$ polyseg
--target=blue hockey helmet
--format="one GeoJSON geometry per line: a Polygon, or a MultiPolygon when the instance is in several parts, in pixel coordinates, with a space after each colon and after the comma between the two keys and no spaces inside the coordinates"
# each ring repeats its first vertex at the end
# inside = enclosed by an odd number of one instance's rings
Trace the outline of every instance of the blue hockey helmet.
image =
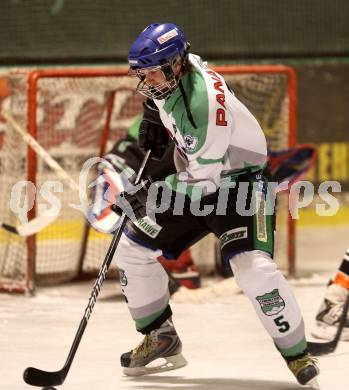
{"type": "Polygon", "coordinates": [[[184,33],[179,27],[172,23],[153,23],[145,28],[133,43],[129,51],[128,60],[130,67],[130,75],[137,75],[141,80],[137,88],[137,91],[148,97],[158,99],[163,99],[170,95],[177,87],[179,76],[175,76],[172,70],[172,66],[176,60],[181,59],[183,66],[188,56],[189,46],[184,33]],[[146,74],[160,69],[163,73],[166,81],[158,85],[151,85],[146,82],[146,74]]]}
{"type": "Polygon", "coordinates": [[[150,67],[162,65],[166,63],[179,54],[183,60],[185,59],[188,53],[188,44],[184,32],[181,31],[179,27],[172,23],[153,23],[145,28],[137,38],[132,45],[129,52],[128,59],[129,64],[132,69],[150,67]]]}

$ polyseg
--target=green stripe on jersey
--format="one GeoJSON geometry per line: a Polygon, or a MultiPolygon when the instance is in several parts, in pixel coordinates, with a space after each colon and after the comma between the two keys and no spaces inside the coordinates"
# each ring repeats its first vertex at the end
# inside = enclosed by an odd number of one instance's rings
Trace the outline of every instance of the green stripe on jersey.
{"type": "Polygon", "coordinates": [[[199,151],[205,143],[208,129],[209,109],[209,102],[207,88],[203,75],[199,71],[195,70],[184,75],[182,79],[182,83],[185,91],[191,113],[192,113],[195,124],[197,128],[194,128],[188,118],[183,97],[179,88],[167,99],[163,107],[167,114],[171,113],[176,123],[176,127],[174,131],[179,131],[184,139],[185,140],[189,139],[196,141],[191,143],[192,147],[186,147],[186,154],[193,154],[199,151]]]}
{"type": "Polygon", "coordinates": [[[268,215],[271,213],[267,213],[271,210],[271,196],[265,194],[265,192],[260,188],[261,184],[264,188],[267,188],[268,183],[267,179],[264,177],[259,180],[252,181],[253,185],[253,194],[252,198],[255,202],[256,212],[253,217],[254,243],[254,247],[259,250],[264,251],[268,253],[273,257],[274,247],[274,242],[273,221],[274,215],[268,215]]]}
{"type": "Polygon", "coordinates": [[[201,157],[197,158],[197,162],[200,164],[205,165],[214,164],[222,162],[223,164],[224,160],[224,155],[222,158],[214,159],[206,159],[201,157]]]}
{"type": "Polygon", "coordinates": [[[139,133],[139,129],[143,116],[141,115],[139,115],[134,121],[131,125],[131,126],[128,130],[128,135],[133,138],[137,140],[138,140],[139,133]]]}

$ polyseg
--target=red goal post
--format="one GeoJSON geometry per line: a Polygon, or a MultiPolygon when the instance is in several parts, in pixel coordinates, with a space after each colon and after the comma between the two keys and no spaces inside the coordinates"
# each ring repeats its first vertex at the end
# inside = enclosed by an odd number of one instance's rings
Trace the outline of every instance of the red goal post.
{"type": "MultiPolygon", "coordinates": [[[[126,134],[128,126],[141,111],[142,97],[134,92],[136,81],[128,76],[126,68],[96,68],[66,68],[46,69],[10,74],[13,86],[11,106],[16,120],[75,178],[85,158],[95,155],[101,155],[118,139],[126,134]]],[[[82,217],[70,210],[69,205],[75,195],[65,188],[62,197],[62,214],[57,222],[37,234],[26,238],[12,237],[10,233],[0,232],[0,290],[21,292],[34,290],[36,283],[52,283],[75,279],[85,273],[95,272],[103,258],[110,239],[108,235],[93,232],[87,228],[82,217]]],[[[293,68],[280,65],[229,65],[211,67],[224,76],[228,84],[259,120],[273,149],[281,149],[294,145],[296,141],[296,74],[293,68]]],[[[21,179],[34,183],[38,189],[45,180],[52,180],[56,177],[38,158],[35,152],[24,144],[20,148],[21,164],[15,164],[13,181],[5,181],[1,171],[0,184],[9,190],[15,182],[21,179]]],[[[282,254],[285,258],[282,268],[292,275],[295,270],[295,226],[285,205],[281,225],[284,236],[281,245],[282,254]]],[[[5,133],[0,157],[3,167],[12,166],[11,141],[17,147],[21,141],[8,128],[5,133]]],[[[211,258],[202,264],[203,269],[214,265],[212,243],[209,239],[205,245],[197,245],[193,251],[200,266],[203,254],[211,258]],[[209,242],[210,254],[206,251],[209,242]]],[[[1,220],[16,223],[14,216],[4,211],[9,208],[0,204],[1,220]]],[[[38,196],[28,214],[29,221],[36,217],[38,196]]]]}

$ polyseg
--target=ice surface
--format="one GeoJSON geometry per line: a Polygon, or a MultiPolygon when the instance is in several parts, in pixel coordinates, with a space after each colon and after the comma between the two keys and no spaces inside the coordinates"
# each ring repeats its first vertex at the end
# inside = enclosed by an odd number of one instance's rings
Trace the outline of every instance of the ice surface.
{"type": "MultiPolygon", "coordinates": [[[[104,285],[72,366],[64,384],[58,388],[74,390],[173,390],[292,390],[301,389],[291,374],[265,331],[260,324],[250,304],[234,283],[233,279],[220,281],[210,280],[205,282],[206,287],[200,291],[181,291],[172,301],[175,324],[184,344],[183,354],[190,363],[187,367],[172,372],[133,379],[122,375],[119,363],[120,354],[132,348],[141,340],[141,336],[136,332],[117,283],[109,280],[104,285]]],[[[22,381],[23,370],[28,366],[55,371],[63,366],[89,297],[93,281],[82,283],[39,289],[36,297],[29,297],[0,294],[0,390],[23,390],[32,388],[22,381]]],[[[324,244],[324,237],[318,234],[319,244],[307,249],[310,236],[304,236],[304,242],[300,252],[305,275],[314,270],[314,262],[321,263],[320,274],[290,281],[301,306],[308,334],[321,301],[328,278],[338,265],[346,247],[345,240],[334,245],[324,244]],[[325,258],[333,257],[329,263],[325,258]]],[[[321,373],[319,381],[322,390],[349,390],[349,343],[341,342],[335,353],[319,358],[321,373]]]]}
{"type": "MultiPolygon", "coordinates": [[[[123,376],[119,365],[119,355],[135,346],[141,338],[135,330],[117,284],[110,281],[106,282],[85,333],[67,379],[61,388],[76,390],[85,389],[115,390],[119,389],[158,390],[180,389],[191,390],[283,389],[288,390],[301,388],[296,383],[258,320],[245,296],[227,289],[227,295],[222,294],[228,283],[235,284],[232,279],[221,282],[216,281],[216,291],[221,283],[220,294],[205,295],[203,300],[192,300],[188,303],[178,302],[174,299],[173,306],[175,323],[184,344],[184,354],[190,364],[186,367],[169,373],[134,379],[123,376]]],[[[87,301],[92,282],[55,288],[40,289],[35,298],[1,295],[0,330],[1,343],[0,390],[30,389],[22,380],[22,371],[29,365],[47,370],[58,370],[63,366],[87,301]]],[[[322,390],[349,389],[349,379],[346,372],[349,364],[349,343],[341,342],[336,353],[320,359],[321,376],[319,380],[322,390]]],[[[307,326],[309,330],[324,291],[325,277],[311,278],[309,284],[297,282],[292,284],[301,305],[307,326]]]]}

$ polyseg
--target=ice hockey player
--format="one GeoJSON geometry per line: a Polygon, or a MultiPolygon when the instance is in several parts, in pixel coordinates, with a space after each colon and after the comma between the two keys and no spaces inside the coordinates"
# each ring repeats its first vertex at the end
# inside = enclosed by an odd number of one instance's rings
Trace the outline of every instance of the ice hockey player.
{"type": "MultiPolygon", "coordinates": [[[[329,340],[333,339],[337,331],[341,317],[342,317],[344,304],[347,298],[349,291],[349,248],[348,248],[334,278],[330,282],[325,293],[324,299],[316,316],[316,322],[311,332],[311,334],[317,338],[329,340]]],[[[341,336],[341,341],[349,341],[349,317],[347,313],[347,316],[341,336]]]]}
{"type": "Polygon", "coordinates": [[[151,163],[144,177],[151,176],[157,183],[147,180],[137,192],[126,190],[119,199],[119,206],[126,210],[131,219],[119,244],[115,258],[121,274],[121,282],[128,306],[138,331],[145,335],[141,345],[120,357],[126,375],[140,375],[179,368],[187,363],[181,352],[182,345],[173,324],[168,291],[167,274],[156,259],[159,255],[176,257],[187,247],[211,231],[219,238],[223,256],[230,260],[237,282],[251,302],[260,320],[300,384],[314,384],[319,371],[315,361],[308,353],[303,321],[298,305],[291,290],[273,260],[273,238],[274,216],[268,192],[268,182],[264,172],[267,152],[265,136],[257,121],[229,89],[220,75],[206,67],[199,57],[191,54],[184,33],[173,23],[156,23],[145,28],[132,45],[129,54],[130,73],[140,78],[137,91],[150,98],[144,113],[145,119],[157,111],[173,142],[170,146],[161,132],[148,121],[141,127],[139,141],[141,146],[152,151],[153,155],[164,153],[152,172],[151,163]],[[169,207],[162,209],[154,199],[154,188],[165,194],[170,185],[172,190],[169,207]],[[158,358],[164,358],[167,363],[156,367],[146,366],[158,358]],[[167,182],[167,186],[160,180],[177,171],[167,182]],[[158,169],[168,166],[168,171],[160,174],[158,169]],[[182,201],[179,213],[178,200],[182,201]]]}
{"type": "MultiPolygon", "coordinates": [[[[112,233],[118,225],[119,216],[110,209],[114,203],[116,196],[124,190],[125,181],[122,176],[123,171],[137,172],[146,153],[138,144],[139,131],[140,125],[144,126],[150,118],[144,120],[140,114],[130,126],[126,137],[118,140],[104,157],[104,162],[99,165],[97,178],[93,194],[91,216],[90,221],[92,227],[99,231],[112,233]]],[[[270,180],[280,184],[284,182],[289,183],[289,187],[304,176],[310,169],[316,160],[316,151],[312,145],[300,144],[287,149],[276,151],[268,150],[268,164],[270,180]]],[[[186,249],[177,259],[167,259],[163,256],[157,258],[170,276],[169,285],[171,294],[177,291],[181,285],[192,290],[201,286],[201,277],[198,268],[195,264],[190,249],[186,249]]],[[[223,261],[220,255],[216,257],[215,272],[224,277],[233,276],[229,262],[223,261]]],[[[151,119],[152,126],[157,126],[166,132],[157,112],[151,119]]]]}
{"type": "MultiPolygon", "coordinates": [[[[131,174],[138,171],[144,157],[145,152],[138,145],[138,138],[139,128],[142,122],[142,116],[138,116],[134,121],[128,130],[128,134],[125,138],[118,140],[103,158],[104,162],[98,165],[98,170],[97,179],[95,183],[91,205],[92,205],[89,220],[92,227],[98,231],[111,233],[117,228],[118,224],[119,216],[111,210],[111,206],[115,203],[115,198],[125,189],[124,187],[128,182],[127,178],[123,177],[122,172],[128,171],[131,174]]],[[[170,294],[174,293],[182,286],[191,289],[199,288],[201,284],[201,278],[198,267],[195,264],[189,248],[183,251],[177,259],[167,259],[161,255],[158,259],[170,277],[169,284],[170,294]]],[[[153,119],[152,126],[158,125],[166,132],[157,113],[157,117],[153,119]],[[158,123],[154,122],[156,119],[158,123]]],[[[159,161],[153,158],[152,162],[156,163],[159,161]]]]}

